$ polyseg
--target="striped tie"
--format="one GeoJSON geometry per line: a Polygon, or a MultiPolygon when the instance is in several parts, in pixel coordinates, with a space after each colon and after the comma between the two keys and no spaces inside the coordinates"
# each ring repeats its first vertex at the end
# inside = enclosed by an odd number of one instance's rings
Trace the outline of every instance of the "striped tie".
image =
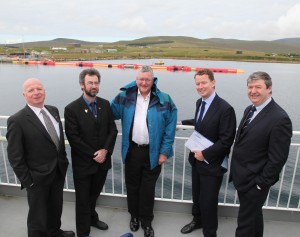
{"type": "Polygon", "coordinates": [[[243,126],[241,132],[242,133],[246,127],[247,127],[250,122],[253,115],[256,110],[256,107],[254,106],[253,105],[246,117],[244,121],[243,126]]]}
{"type": "Polygon", "coordinates": [[[44,110],[42,108],[41,112],[43,116],[46,127],[49,134],[52,140],[56,146],[58,151],[59,147],[59,138],[54,126],[50,118],[44,110]]]}

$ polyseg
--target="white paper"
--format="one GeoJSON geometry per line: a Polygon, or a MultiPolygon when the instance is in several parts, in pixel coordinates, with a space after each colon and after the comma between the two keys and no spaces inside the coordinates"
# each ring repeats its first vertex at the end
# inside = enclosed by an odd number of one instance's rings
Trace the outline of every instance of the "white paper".
{"type": "Polygon", "coordinates": [[[201,151],[209,147],[214,144],[214,143],[209,140],[199,133],[200,132],[194,131],[185,144],[186,147],[191,150],[201,150],[201,151]]]}
{"type": "MultiPolygon", "coordinates": [[[[215,144],[195,130],[184,145],[190,150],[201,150],[201,151],[209,147],[213,144],[215,144]]],[[[227,172],[228,166],[228,156],[227,154],[224,158],[222,163],[221,165],[227,172]]],[[[209,164],[205,159],[203,160],[208,164],[209,164]]]]}
{"type": "MultiPolygon", "coordinates": [[[[198,132],[196,131],[194,131],[185,144],[186,147],[192,151],[193,150],[201,150],[201,151],[209,147],[214,144],[214,143],[209,140],[198,132]]],[[[208,164],[209,164],[207,160],[204,159],[204,161],[208,164]]]]}

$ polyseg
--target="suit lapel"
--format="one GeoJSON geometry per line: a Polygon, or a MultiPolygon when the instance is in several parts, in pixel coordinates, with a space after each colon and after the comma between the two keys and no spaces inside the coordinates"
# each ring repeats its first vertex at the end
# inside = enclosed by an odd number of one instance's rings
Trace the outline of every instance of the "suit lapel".
{"type": "Polygon", "coordinates": [[[97,109],[97,121],[99,124],[99,126],[103,117],[102,115],[103,111],[103,104],[100,98],[98,97],[96,97],[97,109]]]}
{"type": "Polygon", "coordinates": [[[63,130],[62,124],[60,119],[59,115],[52,107],[45,105],[45,107],[49,112],[55,119],[58,122],[60,131],[60,141],[64,141],[63,130]]]}
{"type": "Polygon", "coordinates": [[[26,119],[35,127],[46,137],[52,142],[52,140],[46,129],[40,120],[30,107],[27,104],[25,108],[26,114],[26,119]]]}
{"type": "Polygon", "coordinates": [[[218,107],[219,101],[219,97],[216,95],[208,109],[205,115],[202,120],[201,125],[204,124],[205,124],[206,121],[210,121],[210,120],[218,110],[219,106],[218,107]]]}
{"type": "MultiPolygon", "coordinates": [[[[242,126],[244,123],[246,116],[249,112],[252,106],[253,105],[249,106],[245,109],[243,117],[239,125],[236,136],[236,142],[240,139],[242,134],[241,135],[241,130],[242,126]]],[[[244,131],[243,136],[245,133],[244,131]]]]}
{"type": "Polygon", "coordinates": [[[89,107],[85,101],[82,96],[79,99],[79,103],[80,107],[79,105],[80,108],[78,109],[82,110],[83,115],[84,113],[85,118],[89,119],[95,122],[96,120],[96,119],[89,107]]]}
{"type": "Polygon", "coordinates": [[[52,107],[45,105],[45,107],[49,112],[55,119],[58,123],[60,123],[60,119],[58,114],[57,114],[55,110],[52,109],[52,107]]]}
{"type": "Polygon", "coordinates": [[[248,125],[246,129],[246,131],[248,131],[257,124],[264,119],[264,117],[268,114],[270,110],[273,106],[274,105],[274,101],[272,99],[271,102],[264,107],[257,115],[248,125]]]}
{"type": "Polygon", "coordinates": [[[274,104],[274,100],[272,99],[270,103],[265,106],[257,115],[248,125],[246,129],[245,128],[243,132],[241,135],[242,124],[243,126],[244,122],[246,116],[249,112],[252,106],[252,105],[248,107],[247,108],[241,121],[237,132],[236,139],[237,141],[241,139],[254,127],[264,119],[264,118],[273,106],[274,104]]]}
{"type": "MultiPolygon", "coordinates": [[[[214,115],[218,110],[218,105],[220,100],[219,99],[218,95],[216,93],[216,95],[208,109],[203,118],[200,124],[200,128],[197,129],[199,129],[205,125],[206,121],[209,121],[214,115]]],[[[195,127],[197,124],[197,120],[200,106],[202,102],[202,98],[197,101],[196,106],[195,122],[195,127]]]]}

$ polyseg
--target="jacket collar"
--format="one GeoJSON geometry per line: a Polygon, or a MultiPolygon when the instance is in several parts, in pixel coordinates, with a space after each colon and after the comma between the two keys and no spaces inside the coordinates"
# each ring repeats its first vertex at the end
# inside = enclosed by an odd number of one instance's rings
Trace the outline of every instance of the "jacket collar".
{"type": "MultiPolygon", "coordinates": [[[[125,91],[127,96],[133,100],[136,100],[137,90],[137,86],[136,81],[133,81],[128,84],[120,88],[121,91],[125,91]]],[[[160,104],[162,104],[166,101],[165,100],[162,95],[160,90],[157,87],[158,78],[156,77],[154,77],[154,81],[153,85],[151,89],[151,93],[152,95],[157,97],[159,101],[160,104]]]]}

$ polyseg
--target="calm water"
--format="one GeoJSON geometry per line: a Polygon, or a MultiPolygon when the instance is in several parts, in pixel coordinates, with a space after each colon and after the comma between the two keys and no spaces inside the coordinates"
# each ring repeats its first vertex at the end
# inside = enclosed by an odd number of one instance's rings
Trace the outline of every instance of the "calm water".
{"type": "MultiPolygon", "coordinates": [[[[240,121],[245,107],[250,104],[249,100],[246,93],[246,79],[248,75],[255,71],[261,70],[269,73],[273,80],[273,98],[285,109],[292,119],[293,125],[293,130],[300,130],[300,110],[297,102],[300,101],[299,87],[300,73],[300,65],[296,64],[262,63],[233,62],[229,61],[211,61],[189,60],[169,60],[165,59],[165,65],[176,65],[196,67],[227,68],[242,69],[246,72],[243,74],[234,74],[216,73],[216,90],[218,94],[229,102],[235,108],[238,121],[240,121]]],[[[84,69],[74,66],[48,66],[0,64],[0,115],[10,115],[14,113],[25,105],[21,89],[23,81],[30,77],[36,77],[42,80],[46,88],[47,97],[46,103],[55,105],[59,108],[62,118],[64,107],[71,101],[79,97],[81,93],[78,81],[78,75],[84,69]]],[[[178,108],[178,118],[183,119],[193,117],[195,108],[195,101],[199,98],[195,90],[193,77],[196,72],[182,72],[180,71],[172,72],[161,70],[155,70],[155,76],[159,78],[158,85],[160,89],[170,94],[178,108]]],[[[138,70],[130,69],[98,68],[102,76],[99,95],[104,98],[111,100],[119,91],[120,87],[135,79],[138,70]]],[[[122,63],[153,64],[157,60],[125,60],[99,61],[99,63],[122,63]]]]}
{"type": "MultiPolygon", "coordinates": [[[[246,82],[248,75],[255,71],[265,71],[269,73],[273,80],[273,97],[287,112],[290,116],[293,123],[293,130],[300,131],[300,110],[298,104],[300,100],[299,90],[300,70],[300,65],[294,64],[232,62],[228,61],[174,60],[164,60],[165,65],[172,65],[197,67],[242,69],[246,72],[243,74],[237,74],[215,73],[216,85],[216,90],[218,94],[229,102],[235,109],[238,122],[241,120],[244,109],[251,103],[247,97],[246,82]]],[[[64,107],[69,103],[80,96],[81,92],[78,81],[78,75],[84,69],[74,66],[45,66],[0,64],[0,115],[10,115],[24,107],[25,103],[22,94],[22,85],[24,80],[30,77],[36,77],[42,80],[45,86],[47,95],[46,103],[54,105],[58,107],[60,111],[61,117],[63,117],[64,107]]],[[[193,76],[196,72],[182,72],[180,71],[172,72],[161,70],[154,70],[155,76],[158,77],[158,85],[161,90],[170,94],[178,108],[178,120],[194,117],[195,103],[199,97],[195,89],[193,76]]],[[[131,69],[98,68],[102,76],[99,96],[111,100],[119,92],[119,88],[135,79],[138,70],[131,69]]],[[[284,207],[288,199],[289,187],[294,168],[296,153],[295,147],[290,150],[290,161],[287,165],[285,181],[283,185],[281,202],[284,207]]],[[[153,64],[156,60],[124,60],[100,61],[97,63],[113,63],[142,64],[146,65],[153,64]]],[[[190,166],[186,164],[185,169],[186,177],[184,181],[185,185],[185,199],[190,199],[191,193],[190,170],[190,166]]],[[[182,176],[176,175],[175,179],[174,194],[174,198],[180,198],[182,183],[182,176]]],[[[171,174],[165,174],[165,197],[170,197],[171,193],[171,174]]],[[[181,162],[177,167],[176,173],[181,174],[183,165],[182,161],[183,153],[176,150],[176,162],[181,162]]],[[[296,207],[298,203],[299,190],[293,190],[291,203],[296,207]]],[[[0,178],[6,180],[3,163],[2,152],[0,154],[0,178]]],[[[277,183],[274,188],[270,193],[272,202],[276,203],[276,196],[279,184],[277,183]]],[[[107,191],[112,191],[111,180],[111,176],[110,172],[105,186],[107,191]]],[[[234,197],[234,189],[231,183],[228,188],[233,195],[229,195],[229,200],[233,203],[234,197]]],[[[119,148],[115,149],[114,153],[119,157],[120,151],[120,139],[118,138],[117,143],[119,148]]],[[[172,170],[173,160],[166,163],[167,170],[172,170]]],[[[161,182],[159,180],[156,191],[158,197],[160,194],[161,182]]],[[[114,166],[115,170],[120,170],[120,162],[114,162],[114,166]]],[[[70,165],[68,172],[68,179],[72,180],[72,170],[70,165]]],[[[184,147],[183,141],[177,141],[177,147],[184,147]]],[[[116,193],[121,192],[121,185],[114,188],[116,193]]],[[[220,193],[220,202],[223,202],[223,187],[220,193]]],[[[121,175],[121,172],[115,172],[115,178],[121,175]]],[[[299,180],[300,174],[296,173],[296,182],[299,180]]],[[[14,182],[14,177],[11,176],[9,181],[14,182]]],[[[295,187],[299,187],[300,184],[295,183],[295,187]]],[[[67,149],[69,158],[71,152],[67,149]]],[[[73,188],[72,182],[70,182],[70,187],[73,188]]],[[[185,133],[188,131],[181,131],[179,132],[185,133]]],[[[120,177],[115,180],[122,180],[120,177]]],[[[224,187],[225,178],[222,186],[224,187]]]]}

